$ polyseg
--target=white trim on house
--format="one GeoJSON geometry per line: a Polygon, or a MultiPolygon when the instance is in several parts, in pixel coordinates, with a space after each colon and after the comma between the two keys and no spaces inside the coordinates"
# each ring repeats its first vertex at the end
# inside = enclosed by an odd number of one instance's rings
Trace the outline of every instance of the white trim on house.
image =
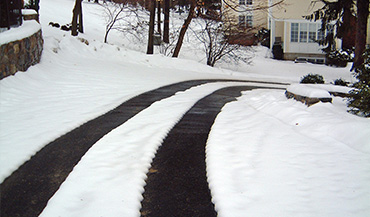
{"type": "MultiPolygon", "coordinates": [[[[302,19],[275,19],[269,15],[270,23],[271,23],[270,28],[271,33],[270,42],[270,46],[271,50],[275,43],[277,38],[281,38],[281,44],[284,52],[289,60],[293,58],[290,56],[304,56],[309,55],[318,56],[322,56],[325,54],[322,50],[325,46],[320,46],[317,42],[312,40],[312,38],[319,39],[319,31],[321,28],[321,22],[315,22],[302,19]],[[292,41],[292,30],[291,32],[292,23],[297,23],[296,41],[292,41]]],[[[337,41],[337,46],[341,44],[339,39],[337,41]]]]}

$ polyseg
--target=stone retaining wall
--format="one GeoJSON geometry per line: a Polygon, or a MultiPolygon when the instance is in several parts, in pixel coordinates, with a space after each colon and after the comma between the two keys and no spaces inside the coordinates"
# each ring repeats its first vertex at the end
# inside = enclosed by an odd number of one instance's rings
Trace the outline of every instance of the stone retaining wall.
{"type": "Polygon", "coordinates": [[[285,94],[288,99],[294,98],[294,99],[303,103],[307,105],[308,106],[310,106],[317,103],[321,101],[322,102],[332,102],[332,98],[313,98],[302,96],[292,93],[288,91],[286,91],[285,94]]]}
{"type": "Polygon", "coordinates": [[[36,20],[39,24],[39,15],[36,13],[32,14],[23,14],[23,20],[27,21],[28,20],[36,20]]]}
{"type": "Polygon", "coordinates": [[[36,64],[40,62],[42,52],[43,48],[43,41],[41,29],[32,35],[21,40],[14,41],[0,46],[0,80],[10,75],[14,75],[18,71],[25,71],[31,66],[36,64]]]}

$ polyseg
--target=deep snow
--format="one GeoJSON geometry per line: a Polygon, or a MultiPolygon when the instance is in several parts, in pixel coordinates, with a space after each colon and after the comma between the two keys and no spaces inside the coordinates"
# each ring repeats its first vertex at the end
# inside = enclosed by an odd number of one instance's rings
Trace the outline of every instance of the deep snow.
{"type": "MultiPolygon", "coordinates": [[[[299,102],[286,99],[283,91],[271,90],[257,90],[247,92],[235,102],[226,105],[217,118],[211,132],[207,148],[207,170],[212,196],[220,216],[370,216],[368,202],[370,198],[370,146],[370,120],[349,114],[343,100],[334,96],[332,104],[319,103],[308,108],[299,102]]],[[[83,2],[85,33],[75,38],[58,29],[48,26],[48,22],[70,23],[73,0],[42,0],[40,16],[45,45],[41,63],[32,67],[26,72],[21,72],[0,81],[0,176],[1,182],[44,145],[72,129],[112,109],[123,102],[143,92],[168,84],[191,79],[222,78],[297,83],[303,75],[310,73],[322,74],[328,83],[340,77],[353,82],[348,68],[333,68],[321,65],[303,64],[269,59],[268,49],[254,46],[252,65],[221,62],[214,68],[206,66],[200,50],[195,52],[192,43],[185,43],[179,59],[174,59],[158,54],[151,56],[145,55],[142,44],[136,44],[116,32],[111,33],[108,44],[102,43],[105,29],[102,8],[96,4],[83,2]],[[85,44],[82,39],[86,39],[89,43],[85,44]]],[[[168,130],[197,99],[225,85],[239,85],[238,84],[210,84],[197,87],[156,103],[107,135],[94,145],[75,168],[45,209],[42,216],[98,216],[104,212],[111,217],[124,213],[130,216],[138,216],[142,189],[147,169],[156,149],[168,130]],[[146,149],[140,149],[143,142],[148,143],[146,149]],[[134,138],[124,143],[127,138],[134,138]],[[161,109],[170,107],[169,111],[161,109]]],[[[182,25],[182,19],[173,13],[175,24],[182,25]]]]}

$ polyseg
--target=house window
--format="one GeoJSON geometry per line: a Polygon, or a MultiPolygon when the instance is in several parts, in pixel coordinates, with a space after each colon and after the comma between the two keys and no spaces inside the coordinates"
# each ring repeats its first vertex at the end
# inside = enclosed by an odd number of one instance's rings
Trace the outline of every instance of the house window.
{"type": "Polygon", "coordinates": [[[251,15],[240,15],[239,18],[239,26],[243,28],[247,27],[248,28],[253,27],[253,16],[251,15]]]}
{"type": "Polygon", "coordinates": [[[299,24],[297,23],[291,23],[291,42],[298,42],[298,30],[299,24]]]}
{"type": "Polygon", "coordinates": [[[306,23],[302,23],[298,26],[300,27],[299,30],[299,42],[302,43],[308,42],[307,41],[307,25],[306,23]]]}
{"type": "MultiPolygon", "coordinates": [[[[323,40],[325,36],[325,29],[323,32],[321,29],[321,24],[311,23],[291,23],[291,37],[290,41],[292,42],[307,43],[315,43],[319,40],[323,40]]],[[[333,32],[332,27],[333,26],[329,26],[328,31],[326,32],[331,33],[333,32]]]]}
{"type": "Polygon", "coordinates": [[[253,27],[253,17],[251,15],[247,15],[246,18],[246,27],[253,27]]]}
{"type": "Polygon", "coordinates": [[[239,18],[239,26],[244,27],[246,22],[245,20],[245,16],[244,15],[240,15],[239,18]]]}
{"type": "Polygon", "coordinates": [[[253,0],[239,0],[239,5],[252,5],[253,4],[253,0]]]}
{"type": "Polygon", "coordinates": [[[308,42],[313,43],[317,42],[316,41],[316,31],[317,25],[315,24],[309,24],[309,29],[308,38],[308,42]]]}
{"type": "Polygon", "coordinates": [[[323,40],[325,36],[325,30],[321,30],[321,27],[318,28],[317,36],[317,40],[323,40]]]}

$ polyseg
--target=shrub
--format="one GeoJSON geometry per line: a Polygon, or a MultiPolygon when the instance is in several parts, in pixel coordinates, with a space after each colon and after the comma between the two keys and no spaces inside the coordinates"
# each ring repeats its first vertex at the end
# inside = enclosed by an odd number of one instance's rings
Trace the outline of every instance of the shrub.
{"type": "Polygon", "coordinates": [[[274,59],[281,60],[283,59],[283,52],[282,45],[280,44],[274,44],[272,49],[273,57],[274,59]]]}
{"type": "Polygon", "coordinates": [[[334,80],[334,85],[344,86],[348,86],[349,82],[348,82],[341,78],[334,80]]]}
{"type": "Polygon", "coordinates": [[[265,28],[261,28],[263,29],[260,29],[256,35],[255,35],[258,41],[259,42],[260,42],[262,46],[264,46],[268,48],[270,48],[270,30],[269,30],[265,28]]]}
{"type": "Polygon", "coordinates": [[[358,81],[352,86],[354,89],[350,91],[350,96],[348,105],[350,108],[349,112],[367,117],[370,117],[370,48],[367,48],[364,53],[363,55],[364,59],[364,63],[355,69],[355,74],[358,81]]]}
{"type": "Polygon", "coordinates": [[[325,83],[324,80],[323,76],[322,76],[318,74],[309,74],[305,76],[301,79],[300,83],[313,84],[321,84],[325,83]]]}
{"type": "Polygon", "coordinates": [[[330,51],[326,56],[326,64],[330,66],[342,67],[346,67],[348,62],[352,60],[351,53],[350,51],[344,50],[333,50],[335,51],[330,51]]]}

